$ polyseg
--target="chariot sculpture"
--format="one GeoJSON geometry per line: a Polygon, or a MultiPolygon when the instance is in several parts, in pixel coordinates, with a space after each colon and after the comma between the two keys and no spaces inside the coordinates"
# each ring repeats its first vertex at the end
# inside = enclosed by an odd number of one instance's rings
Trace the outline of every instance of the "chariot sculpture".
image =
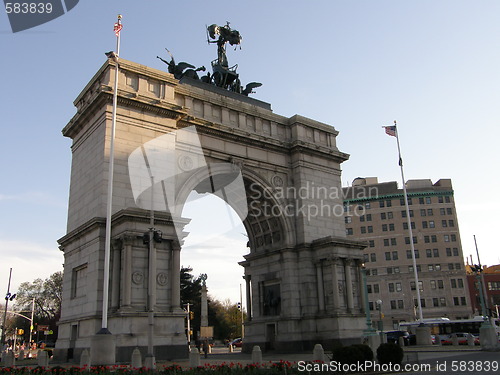
{"type": "Polygon", "coordinates": [[[215,24],[206,27],[207,35],[207,40],[208,44],[217,43],[217,58],[211,62],[212,70],[212,74],[208,73],[200,78],[197,73],[199,71],[206,71],[204,66],[197,68],[189,63],[183,62],[176,64],[173,56],[168,49],[166,49],[171,58],[170,63],[158,56],[156,57],[167,64],[169,73],[173,74],[175,78],[180,79],[184,77],[188,77],[194,79],[231,91],[247,96],[251,93],[253,89],[261,86],[263,84],[256,82],[249,83],[243,88],[237,72],[238,65],[236,64],[230,67],[228,61],[226,53],[226,47],[227,43],[233,46],[237,46],[241,44],[242,38],[238,30],[231,29],[229,22],[224,26],[219,26],[215,24]]]}

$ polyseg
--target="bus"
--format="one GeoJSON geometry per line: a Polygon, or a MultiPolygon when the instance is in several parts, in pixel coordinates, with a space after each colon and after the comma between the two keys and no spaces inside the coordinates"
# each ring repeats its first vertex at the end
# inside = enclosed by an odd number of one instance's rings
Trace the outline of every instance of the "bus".
{"type": "MultiPolygon", "coordinates": [[[[423,324],[431,328],[431,335],[449,335],[455,333],[470,333],[474,335],[479,335],[480,328],[483,322],[485,317],[481,316],[476,316],[471,319],[451,320],[447,318],[443,318],[424,319],[423,324]]],[[[405,330],[411,333],[415,333],[415,329],[421,324],[418,320],[415,322],[400,322],[399,324],[400,330],[405,330]]],[[[500,335],[500,319],[496,318],[492,318],[490,323],[494,324],[497,335],[500,335]]]]}

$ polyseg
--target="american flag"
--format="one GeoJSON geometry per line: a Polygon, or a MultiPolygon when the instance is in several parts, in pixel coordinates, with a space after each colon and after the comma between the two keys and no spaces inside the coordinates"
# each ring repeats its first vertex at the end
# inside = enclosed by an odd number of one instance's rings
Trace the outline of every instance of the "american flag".
{"type": "Polygon", "coordinates": [[[114,24],[114,31],[116,36],[118,37],[123,27],[121,23],[122,22],[118,22],[114,24]]]}
{"type": "Polygon", "coordinates": [[[397,136],[397,132],[395,124],[394,126],[383,126],[385,129],[386,134],[390,135],[388,136],[392,136],[396,137],[397,136]]]}

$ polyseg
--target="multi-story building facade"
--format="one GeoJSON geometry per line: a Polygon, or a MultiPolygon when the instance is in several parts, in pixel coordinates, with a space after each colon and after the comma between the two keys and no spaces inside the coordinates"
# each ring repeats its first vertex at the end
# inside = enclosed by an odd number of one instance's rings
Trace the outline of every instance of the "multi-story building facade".
{"type": "Polygon", "coordinates": [[[352,186],[343,189],[344,198],[346,230],[348,237],[369,243],[364,252],[364,259],[367,275],[367,287],[372,318],[376,325],[386,330],[396,328],[400,321],[413,321],[418,319],[416,287],[419,287],[423,318],[447,317],[451,319],[463,319],[471,316],[471,308],[451,179],[442,179],[433,184],[431,180],[410,180],[406,182],[414,244],[418,283],[415,278],[403,189],[395,182],[378,183],[377,178],[359,178],[354,181],[352,186]]]}

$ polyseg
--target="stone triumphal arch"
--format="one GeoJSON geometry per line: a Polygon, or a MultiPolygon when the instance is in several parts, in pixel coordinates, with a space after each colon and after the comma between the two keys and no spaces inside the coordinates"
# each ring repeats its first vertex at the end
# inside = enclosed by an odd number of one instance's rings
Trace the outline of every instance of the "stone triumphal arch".
{"type": "MultiPolygon", "coordinates": [[[[310,350],[315,343],[359,342],[364,325],[360,271],[363,244],[345,238],[340,164],[349,157],[336,148],[337,131],[333,127],[298,115],[288,118],[273,113],[270,104],[189,78],[176,79],[174,75],[125,60],[120,60],[116,138],[109,299],[109,329],[115,337],[117,361],[128,361],[135,346],[144,351],[147,344],[148,318],[146,308],[148,287],[154,304],[154,345],[156,359],[187,357],[184,321],[185,313],[180,305],[179,272],[183,239],[187,234],[182,230],[189,220],[180,216],[186,197],[194,190],[216,194],[230,204],[241,218],[249,236],[249,252],[240,264],[244,269],[249,316],[245,324],[245,351],[257,344],[264,350],[273,349],[283,351],[310,350]],[[155,242],[153,268],[148,267],[148,253],[143,234],[148,231],[151,208],[154,212],[154,228],[162,233],[161,242],[155,242]]],[[[102,313],[106,196],[115,63],[110,59],[98,71],[74,102],[78,111],[63,130],[63,135],[72,139],[72,164],[67,233],[59,242],[65,258],[62,313],[56,349],[56,356],[78,358],[100,327],[102,313]]]]}

